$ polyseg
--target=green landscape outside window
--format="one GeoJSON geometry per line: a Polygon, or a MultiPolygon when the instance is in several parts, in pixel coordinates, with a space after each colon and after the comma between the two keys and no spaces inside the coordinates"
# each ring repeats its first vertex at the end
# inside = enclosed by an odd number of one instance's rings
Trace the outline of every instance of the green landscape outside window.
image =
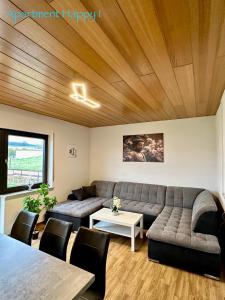
{"type": "Polygon", "coordinates": [[[32,186],[33,184],[42,182],[43,180],[44,157],[45,141],[42,139],[14,135],[9,135],[8,140],[8,165],[7,188],[25,185],[32,186]]]}

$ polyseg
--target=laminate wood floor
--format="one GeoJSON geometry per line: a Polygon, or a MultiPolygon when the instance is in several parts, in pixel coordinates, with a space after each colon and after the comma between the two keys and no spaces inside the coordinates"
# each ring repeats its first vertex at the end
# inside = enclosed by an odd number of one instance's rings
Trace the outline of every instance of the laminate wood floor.
{"type": "MultiPolygon", "coordinates": [[[[140,240],[138,237],[136,240],[137,252],[131,252],[130,247],[130,239],[123,237],[119,237],[112,235],[111,238],[107,262],[107,288],[105,300],[158,300],[162,299],[169,300],[209,300],[225,300],[225,281],[224,270],[222,276],[221,281],[217,281],[195,274],[171,267],[148,261],[147,256],[147,239],[140,240]]],[[[74,232],[70,238],[67,255],[68,261],[71,249],[75,236],[74,232]]],[[[35,240],[32,245],[38,248],[39,244],[39,240],[35,240]]]]}

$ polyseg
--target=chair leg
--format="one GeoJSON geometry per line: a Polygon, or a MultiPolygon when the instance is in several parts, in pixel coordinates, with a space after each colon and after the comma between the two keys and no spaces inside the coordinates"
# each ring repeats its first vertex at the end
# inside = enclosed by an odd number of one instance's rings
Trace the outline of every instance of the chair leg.
{"type": "Polygon", "coordinates": [[[156,263],[161,263],[159,261],[154,259],[148,258],[149,261],[156,263]]]}
{"type": "Polygon", "coordinates": [[[220,281],[220,278],[209,274],[202,274],[206,277],[214,280],[220,281]]]}

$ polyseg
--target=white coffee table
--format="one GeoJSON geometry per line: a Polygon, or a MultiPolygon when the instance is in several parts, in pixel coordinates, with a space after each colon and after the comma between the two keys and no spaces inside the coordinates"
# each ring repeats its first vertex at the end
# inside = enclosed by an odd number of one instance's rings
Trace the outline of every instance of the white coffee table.
{"type": "Polygon", "coordinates": [[[140,238],[143,238],[143,215],[141,214],[130,212],[123,211],[119,211],[119,215],[115,216],[112,213],[110,209],[106,208],[102,208],[102,209],[90,215],[90,228],[94,228],[103,231],[123,236],[131,238],[131,250],[135,252],[135,240],[136,236],[140,233],[140,238]],[[101,221],[94,225],[94,220],[101,221]]]}

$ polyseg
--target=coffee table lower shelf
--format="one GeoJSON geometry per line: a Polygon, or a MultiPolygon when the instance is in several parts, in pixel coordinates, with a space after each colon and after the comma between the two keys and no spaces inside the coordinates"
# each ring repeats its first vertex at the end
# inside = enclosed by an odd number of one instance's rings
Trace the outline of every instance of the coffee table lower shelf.
{"type": "Polygon", "coordinates": [[[143,229],[137,226],[134,227],[134,234],[132,234],[133,228],[129,226],[120,225],[108,222],[102,221],[100,221],[92,227],[98,230],[114,234],[131,238],[131,250],[134,251],[135,251],[135,238],[136,238],[139,233],[140,235],[140,237],[143,238],[143,229]]]}
{"type": "MultiPolygon", "coordinates": [[[[123,236],[131,238],[131,227],[120,225],[115,224],[108,222],[101,221],[99,222],[93,226],[96,229],[107,232],[123,236]]],[[[140,232],[140,227],[135,227],[135,238],[140,232]]]]}

